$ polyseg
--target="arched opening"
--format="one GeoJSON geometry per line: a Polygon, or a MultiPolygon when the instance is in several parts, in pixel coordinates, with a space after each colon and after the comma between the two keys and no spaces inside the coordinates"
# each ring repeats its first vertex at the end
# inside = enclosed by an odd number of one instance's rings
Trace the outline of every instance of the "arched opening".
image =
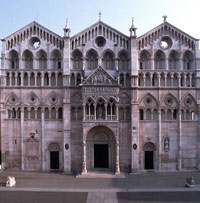
{"type": "Polygon", "coordinates": [[[98,64],[98,55],[96,51],[92,49],[88,51],[86,55],[87,62],[87,66],[86,66],[88,70],[93,70],[97,68],[98,64]]]}
{"type": "Polygon", "coordinates": [[[147,170],[151,170],[155,169],[155,153],[156,149],[155,145],[151,142],[148,142],[147,144],[146,142],[143,148],[144,154],[144,169],[147,170]]]}
{"type": "Polygon", "coordinates": [[[81,51],[77,50],[75,50],[72,54],[73,68],[74,69],[82,69],[83,65],[83,58],[82,60],[83,57],[81,51]]]}
{"type": "Polygon", "coordinates": [[[184,70],[193,70],[194,68],[194,56],[192,52],[188,50],[184,53],[183,58],[183,66],[184,70]]]}
{"type": "Polygon", "coordinates": [[[108,170],[114,170],[116,165],[116,150],[115,137],[113,132],[108,128],[104,126],[96,126],[89,131],[86,138],[86,155],[87,159],[86,167],[87,165],[87,170],[103,170],[101,169],[108,170]]]}
{"type": "Polygon", "coordinates": [[[32,69],[33,67],[33,56],[32,52],[28,51],[30,50],[25,50],[22,56],[23,64],[24,62],[23,67],[25,69],[32,69]]]}
{"type": "Polygon", "coordinates": [[[50,58],[51,62],[51,67],[54,69],[61,69],[61,65],[62,59],[60,51],[56,50],[54,50],[51,54],[50,58]]]}
{"type": "Polygon", "coordinates": [[[179,69],[179,54],[175,51],[174,50],[172,51],[171,52],[169,56],[169,69],[171,70],[175,70],[179,69]]]}
{"type": "Polygon", "coordinates": [[[96,107],[96,113],[97,119],[105,119],[105,101],[101,98],[99,99],[98,99],[96,107]]]}
{"type": "Polygon", "coordinates": [[[114,68],[114,56],[113,52],[109,51],[107,51],[104,53],[103,60],[103,65],[105,69],[109,70],[113,70],[114,68]]]}
{"type": "Polygon", "coordinates": [[[140,55],[139,64],[140,69],[142,70],[143,69],[151,69],[151,55],[150,54],[147,50],[143,50],[140,55]]]}
{"type": "Polygon", "coordinates": [[[47,69],[47,55],[45,51],[43,50],[41,50],[36,53],[36,58],[38,62],[39,69],[43,70],[46,69],[47,69]]]}
{"type": "Polygon", "coordinates": [[[124,51],[120,51],[119,55],[118,53],[119,63],[119,70],[128,70],[129,68],[129,62],[128,53],[127,52],[123,50],[124,51]]]}
{"type": "Polygon", "coordinates": [[[60,158],[59,154],[60,148],[59,144],[55,143],[51,143],[53,144],[50,144],[49,148],[50,154],[50,170],[59,170],[60,166],[60,163],[59,158],[60,158]]]}
{"type": "Polygon", "coordinates": [[[154,63],[156,71],[157,70],[161,69],[164,70],[165,68],[165,58],[166,58],[164,53],[160,50],[158,50],[155,54],[154,59],[154,63]]]}
{"type": "Polygon", "coordinates": [[[13,50],[9,52],[8,63],[9,61],[8,67],[11,69],[18,69],[19,67],[19,60],[17,51],[13,50]]]}

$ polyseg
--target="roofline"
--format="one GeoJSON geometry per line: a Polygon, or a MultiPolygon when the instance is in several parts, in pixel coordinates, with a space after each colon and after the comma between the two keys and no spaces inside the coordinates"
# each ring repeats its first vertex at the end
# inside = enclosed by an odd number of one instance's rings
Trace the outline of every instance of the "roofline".
{"type": "Polygon", "coordinates": [[[190,38],[191,38],[196,41],[199,41],[199,39],[195,38],[188,34],[178,28],[171,24],[166,21],[162,23],[157,26],[149,31],[145,33],[137,38],[138,39],[143,37],[154,30],[155,30],[159,27],[163,25],[168,25],[172,27],[180,32],[182,32],[182,33],[190,38]]]}
{"type": "Polygon", "coordinates": [[[100,20],[90,26],[79,32],[70,38],[73,38],[71,39],[75,38],[81,34],[81,33],[86,31],[87,30],[88,30],[93,27],[99,24],[101,24],[115,31],[116,32],[117,32],[126,38],[129,38],[129,36],[128,36],[123,33],[112,27],[100,20]]]}
{"type": "Polygon", "coordinates": [[[18,32],[22,30],[31,25],[35,25],[39,26],[44,29],[45,29],[49,32],[50,32],[60,38],[64,38],[62,37],[56,33],[45,27],[35,21],[34,21],[30,23],[18,30],[6,37],[2,39],[1,40],[1,41],[5,40],[11,36],[16,34],[18,32]]]}

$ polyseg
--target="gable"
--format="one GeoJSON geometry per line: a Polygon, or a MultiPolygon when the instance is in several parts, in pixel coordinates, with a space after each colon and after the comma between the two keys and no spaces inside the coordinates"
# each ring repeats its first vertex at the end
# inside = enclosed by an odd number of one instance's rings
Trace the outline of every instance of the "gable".
{"type": "Polygon", "coordinates": [[[139,50],[146,47],[151,46],[152,43],[154,43],[154,41],[158,40],[165,36],[169,36],[171,38],[175,41],[179,41],[180,43],[184,45],[190,49],[194,50],[195,46],[195,42],[199,40],[191,36],[179,29],[172,25],[166,21],[161,24],[143,35],[137,38],[137,42],[139,50]]]}
{"type": "Polygon", "coordinates": [[[102,36],[103,37],[107,40],[109,40],[121,47],[126,47],[128,42],[129,42],[129,37],[117,30],[108,25],[101,21],[98,21],[98,22],[87,28],[75,35],[71,38],[72,48],[73,49],[80,47],[93,40],[98,36],[102,36]]]}
{"type": "Polygon", "coordinates": [[[106,85],[104,86],[111,85],[117,85],[117,81],[102,67],[100,65],[94,72],[89,75],[83,83],[83,85],[106,85]]]}

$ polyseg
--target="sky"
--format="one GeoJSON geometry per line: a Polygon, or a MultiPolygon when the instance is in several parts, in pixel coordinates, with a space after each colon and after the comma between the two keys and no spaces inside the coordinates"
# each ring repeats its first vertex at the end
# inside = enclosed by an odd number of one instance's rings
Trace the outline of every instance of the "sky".
{"type": "MultiPolygon", "coordinates": [[[[99,18],[99,12],[102,12],[101,20],[112,27],[129,36],[129,29],[131,25],[131,20],[134,16],[134,23],[137,28],[137,37],[147,32],[163,22],[163,18],[162,17],[164,14],[168,16],[167,21],[180,29],[196,38],[200,38],[200,25],[199,21],[200,17],[200,0],[0,0],[0,40],[20,29],[33,21],[37,21],[37,22],[58,34],[63,36],[63,29],[65,25],[66,19],[68,19],[71,30],[71,36],[72,36],[91,25],[97,22],[99,18]]],[[[1,50],[1,42],[0,44],[0,52],[1,50]]]]}

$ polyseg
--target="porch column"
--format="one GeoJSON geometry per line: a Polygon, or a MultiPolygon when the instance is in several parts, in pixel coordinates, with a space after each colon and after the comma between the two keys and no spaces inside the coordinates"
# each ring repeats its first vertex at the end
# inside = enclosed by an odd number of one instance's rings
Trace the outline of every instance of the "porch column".
{"type": "Polygon", "coordinates": [[[161,167],[162,169],[161,164],[161,155],[162,149],[161,145],[162,147],[161,136],[161,110],[159,107],[158,112],[158,171],[161,171],[161,167]]]}
{"type": "Polygon", "coordinates": [[[22,106],[21,108],[21,120],[20,118],[21,122],[20,121],[21,126],[19,127],[21,127],[20,132],[21,130],[20,134],[21,132],[21,169],[23,172],[25,168],[24,165],[24,110],[22,106]]]}
{"type": "Polygon", "coordinates": [[[182,167],[182,149],[181,134],[181,109],[179,105],[178,118],[178,170],[181,171],[182,167]]]}
{"type": "Polygon", "coordinates": [[[120,174],[120,170],[119,161],[119,140],[118,136],[120,135],[115,136],[117,137],[116,146],[116,169],[115,174],[120,174]]]}
{"type": "Polygon", "coordinates": [[[82,168],[83,166],[82,170],[82,174],[86,174],[87,173],[86,162],[86,140],[84,140],[83,143],[83,164],[82,168]]]}
{"type": "Polygon", "coordinates": [[[41,137],[41,147],[42,161],[42,171],[45,171],[45,120],[44,109],[42,109],[41,112],[41,126],[42,130],[41,137]]]}

